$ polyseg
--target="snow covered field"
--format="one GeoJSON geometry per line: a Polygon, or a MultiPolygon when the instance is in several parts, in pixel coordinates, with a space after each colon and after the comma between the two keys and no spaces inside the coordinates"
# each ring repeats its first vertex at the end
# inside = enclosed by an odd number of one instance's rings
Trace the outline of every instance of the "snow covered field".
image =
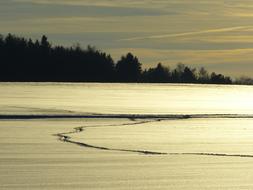
{"type": "Polygon", "coordinates": [[[49,189],[53,190],[58,189],[111,189],[119,190],[136,189],[241,189],[253,189],[253,124],[251,100],[253,93],[253,87],[237,86],[223,86],[219,87],[196,85],[157,85],[139,84],[127,85],[113,84],[73,84],[15,84],[5,83],[0,85],[0,99],[1,115],[10,115],[14,118],[0,120],[0,189],[49,189]],[[126,118],[80,118],[54,118],[54,116],[69,116],[73,115],[90,116],[94,114],[115,114],[125,114],[126,118]],[[176,118],[156,118],[164,114],[198,114],[194,117],[176,118]],[[34,119],[15,119],[15,115],[29,115],[34,119]],[[44,116],[52,115],[52,118],[35,118],[39,115],[44,116]],[[146,114],[152,115],[156,117],[137,118],[146,114]],[[128,118],[129,114],[138,114],[136,118],[128,118]]]}

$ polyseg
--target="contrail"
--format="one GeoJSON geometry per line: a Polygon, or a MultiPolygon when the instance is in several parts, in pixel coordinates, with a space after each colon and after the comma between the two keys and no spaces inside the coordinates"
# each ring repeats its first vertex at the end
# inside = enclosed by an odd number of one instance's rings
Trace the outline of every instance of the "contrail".
{"type": "Polygon", "coordinates": [[[235,31],[239,30],[252,28],[252,26],[236,26],[238,27],[221,28],[206,30],[190,32],[181,33],[169,34],[158,35],[154,35],[143,37],[135,37],[131,38],[121,39],[118,41],[133,41],[137,40],[154,39],[160,39],[165,38],[178,37],[189,36],[201,34],[216,33],[226,32],[231,31],[235,31]]]}

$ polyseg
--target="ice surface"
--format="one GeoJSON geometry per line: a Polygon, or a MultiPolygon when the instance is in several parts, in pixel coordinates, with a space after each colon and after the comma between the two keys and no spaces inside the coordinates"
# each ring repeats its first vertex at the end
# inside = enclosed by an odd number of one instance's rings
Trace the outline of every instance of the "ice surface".
{"type": "Polygon", "coordinates": [[[150,84],[68,84],[46,83],[0,83],[0,115],[14,116],[8,119],[0,119],[0,189],[7,190],[17,189],[26,190],[42,189],[61,190],[83,189],[106,190],[119,190],[190,189],[213,189],[253,189],[253,118],[249,117],[253,115],[253,88],[249,86],[184,85],[150,84]],[[51,118],[43,117],[39,119],[33,116],[52,116],[59,115],[63,116],[94,115],[125,115],[125,118],[108,117],[86,118],[51,118]],[[167,117],[163,118],[153,117],[136,118],[127,116],[134,114],[141,116],[153,115],[191,115],[196,117],[187,117],[179,118],[167,117]],[[15,119],[15,115],[27,115],[31,118],[15,119]]]}

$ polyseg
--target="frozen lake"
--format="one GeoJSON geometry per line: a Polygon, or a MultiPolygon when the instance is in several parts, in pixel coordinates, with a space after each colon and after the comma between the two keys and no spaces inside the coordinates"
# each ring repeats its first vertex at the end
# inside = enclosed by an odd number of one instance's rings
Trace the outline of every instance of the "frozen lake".
{"type": "Polygon", "coordinates": [[[194,85],[142,84],[86,84],[42,83],[0,83],[0,116],[13,116],[0,120],[0,189],[94,189],[125,189],[165,189],[253,189],[253,91],[253,87],[247,86],[194,85]],[[29,118],[15,119],[15,115],[30,116],[29,118]],[[78,116],[73,119],[69,116],[78,116]],[[89,116],[99,116],[95,118],[89,116]],[[100,116],[110,116],[105,118],[100,116]]]}

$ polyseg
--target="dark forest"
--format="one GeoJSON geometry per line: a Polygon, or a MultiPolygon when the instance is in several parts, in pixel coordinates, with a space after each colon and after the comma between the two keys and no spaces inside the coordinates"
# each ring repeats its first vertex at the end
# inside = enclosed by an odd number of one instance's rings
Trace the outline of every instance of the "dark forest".
{"type": "Polygon", "coordinates": [[[11,82],[133,82],[166,83],[192,83],[215,84],[227,84],[238,83],[236,84],[251,83],[250,79],[245,78],[240,80],[234,81],[229,77],[222,74],[218,74],[214,72],[210,73],[203,67],[198,69],[190,67],[180,63],[173,69],[164,66],[159,62],[156,67],[143,70],[142,65],[137,57],[130,52],[123,56],[116,63],[110,55],[95,48],[96,47],[88,46],[85,50],[78,45],[70,47],[58,46],[53,46],[48,40],[46,36],[42,36],[40,40],[27,39],[10,34],[6,36],[0,35],[0,54],[1,58],[0,67],[0,81],[11,82]]]}

